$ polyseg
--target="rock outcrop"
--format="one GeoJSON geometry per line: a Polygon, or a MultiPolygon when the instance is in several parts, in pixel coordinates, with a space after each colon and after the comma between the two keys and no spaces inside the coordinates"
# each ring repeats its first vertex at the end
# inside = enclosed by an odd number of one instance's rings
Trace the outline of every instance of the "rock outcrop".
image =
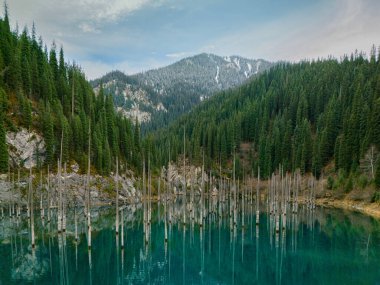
{"type": "MultiPolygon", "coordinates": [[[[183,191],[184,180],[186,176],[186,187],[190,187],[191,183],[193,185],[196,192],[199,192],[202,184],[202,168],[193,165],[189,165],[187,160],[185,171],[182,166],[178,166],[175,164],[169,164],[168,170],[164,167],[161,173],[162,178],[172,185],[174,191],[179,192],[183,191]]],[[[205,171],[203,174],[204,183],[208,183],[209,179],[208,175],[205,171]]],[[[182,161],[179,161],[178,165],[182,165],[182,161]]]]}
{"type": "Polygon", "coordinates": [[[9,158],[10,166],[15,168],[19,167],[23,167],[29,169],[37,166],[39,160],[42,164],[45,159],[45,141],[40,135],[33,131],[29,131],[23,128],[22,128],[17,132],[8,132],[6,135],[6,141],[9,147],[9,158]]]}
{"type": "MultiPolygon", "coordinates": [[[[77,205],[81,206],[85,205],[86,193],[87,176],[73,172],[61,176],[62,190],[65,196],[65,199],[69,206],[77,205]]],[[[94,205],[102,205],[114,203],[116,194],[114,177],[105,177],[98,175],[90,175],[90,182],[91,203],[94,205]]],[[[12,182],[9,182],[9,177],[5,174],[0,176],[0,208],[5,206],[6,209],[9,203],[20,203],[25,205],[27,202],[27,197],[28,177],[21,177],[19,186],[16,181],[14,189],[12,182]],[[19,189],[23,189],[23,196],[19,189]]],[[[119,178],[119,199],[125,203],[136,203],[140,201],[141,197],[141,191],[135,188],[136,179],[133,177],[122,175],[119,178]]],[[[39,176],[33,176],[35,196],[36,201],[39,201],[42,194],[43,199],[47,199],[46,177],[43,178],[44,183],[41,190],[40,180],[39,176]]],[[[59,195],[58,188],[58,176],[55,174],[50,174],[49,178],[50,182],[50,192],[53,206],[57,203],[59,195]]]]}

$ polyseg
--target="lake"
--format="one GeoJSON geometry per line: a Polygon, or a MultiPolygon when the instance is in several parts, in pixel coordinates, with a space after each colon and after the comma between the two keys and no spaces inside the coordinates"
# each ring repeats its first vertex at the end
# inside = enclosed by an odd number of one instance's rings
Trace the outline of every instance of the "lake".
{"type": "Polygon", "coordinates": [[[256,209],[248,203],[244,202],[244,228],[242,214],[237,220],[236,227],[229,214],[227,202],[219,207],[217,201],[207,202],[209,211],[202,223],[199,204],[187,209],[184,225],[182,200],[178,198],[175,203],[169,203],[166,208],[171,217],[166,222],[167,242],[165,242],[165,219],[163,203],[152,203],[151,223],[144,223],[143,205],[131,205],[123,208],[123,234],[115,235],[115,211],[113,207],[93,208],[92,213],[91,250],[88,249],[86,220],[82,209],[78,209],[78,242],[75,241],[73,211],[68,212],[66,232],[58,234],[55,210],[50,224],[40,218],[39,211],[35,210],[36,248],[32,250],[30,235],[30,222],[25,213],[20,217],[9,217],[7,210],[0,222],[0,284],[380,284],[380,221],[357,213],[333,209],[317,208],[313,210],[301,205],[297,214],[287,214],[285,226],[277,233],[274,226],[275,217],[262,212],[259,226],[255,224],[256,209]],[[124,238],[124,248],[121,247],[121,238],[124,238]]]}

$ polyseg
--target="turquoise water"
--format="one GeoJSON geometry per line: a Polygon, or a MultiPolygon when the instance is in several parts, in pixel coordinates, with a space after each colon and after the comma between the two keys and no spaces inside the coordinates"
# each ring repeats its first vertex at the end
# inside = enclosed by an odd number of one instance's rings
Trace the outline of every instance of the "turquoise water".
{"type": "MultiPolygon", "coordinates": [[[[231,221],[227,214],[220,220],[215,213],[210,213],[200,228],[198,218],[191,219],[192,212],[188,211],[186,225],[182,221],[182,207],[180,202],[170,208],[174,217],[172,224],[167,224],[169,243],[165,243],[164,205],[154,204],[149,237],[145,238],[144,232],[142,208],[133,206],[124,209],[124,238],[125,248],[121,249],[121,233],[117,241],[115,233],[115,213],[113,208],[98,208],[93,210],[92,251],[87,250],[87,226],[82,213],[78,222],[79,242],[75,242],[73,216],[68,216],[68,228],[66,233],[57,234],[55,222],[47,223],[36,217],[36,249],[32,250],[30,245],[29,222],[26,217],[16,218],[4,217],[0,222],[0,284],[380,284],[380,225],[379,221],[357,213],[318,208],[313,212],[304,208],[296,215],[288,215],[286,229],[277,234],[273,229],[273,218],[263,213],[260,219],[260,226],[255,226],[255,210],[246,204],[245,227],[241,226],[241,216],[237,227],[231,227],[231,221]]],[[[199,212],[193,212],[196,218],[199,212]]]]}

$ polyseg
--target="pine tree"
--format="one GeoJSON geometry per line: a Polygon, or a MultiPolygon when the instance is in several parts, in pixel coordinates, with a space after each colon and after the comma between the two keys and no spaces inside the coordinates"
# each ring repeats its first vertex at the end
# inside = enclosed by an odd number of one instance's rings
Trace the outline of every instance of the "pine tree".
{"type": "Polygon", "coordinates": [[[80,117],[78,115],[74,115],[74,117],[71,121],[72,142],[71,149],[72,147],[72,152],[76,154],[77,155],[81,155],[83,149],[83,144],[84,138],[83,133],[84,131],[80,117]]]}
{"type": "Polygon", "coordinates": [[[140,152],[141,148],[140,143],[140,130],[139,123],[136,117],[135,121],[134,138],[134,145],[135,143],[134,151],[136,152],[140,152]]]}
{"type": "Polygon", "coordinates": [[[103,175],[109,175],[111,168],[111,154],[109,144],[107,139],[106,139],[104,144],[103,157],[103,175]]]}
{"type": "Polygon", "coordinates": [[[53,77],[53,78],[57,83],[59,76],[58,63],[56,55],[56,46],[54,41],[50,50],[49,59],[49,63],[53,77]]]}
{"type": "MultiPolygon", "coordinates": [[[[372,118],[372,122],[370,128],[372,128],[373,138],[373,140],[379,150],[380,148],[380,93],[379,95],[379,99],[376,100],[374,105],[373,107],[372,118]]],[[[380,82],[379,85],[380,87],[380,82]]]]}
{"type": "Polygon", "coordinates": [[[52,166],[54,161],[54,137],[53,122],[52,117],[50,113],[50,108],[48,105],[47,110],[43,115],[43,133],[46,145],[46,164],[52,166]]]}
{"type": "Polygon", "coordinates": [[[23,83],[23,89],[29,98],[30,97],[32,89],[32,84],[31,80],[32,80],[30,71],[31,71],[30,59],[31,57],[30,46],[27,27],[25,27],[22,33],[21,38],[21,43],[20,41],[21,47],[21,75],[23,83]]]}
{"type": "MultiPolygon", "coordinates": [[[[312,172],[318,179],[321,173],[322,165],[321,148],[321,144],[318,140],[315,144],[314,142],[313,152],[312,167],[312,172]]],[[[320,138],[320,140],[323,140],[323,138],[320,138]]],[[[324,136],[323,134],[322,136],[324,136]]]]}
{"type": "Polygon", "coordinates": [[[61,133],[63,132],[62,151],[62,162],[67,162],[69,159],[69,147],[71,139],[71,135],[68,121],[66,117],[65,116],[61,116],[60,122],[61,126],[61,133]]]}
{"type": "Polygon", "coordinates": [[[67,77],[66,66],[64,60],[64,56],[63,47],[61,46],[59,54],[59,65],[58,67],[59,71],[59,75],[63,77],[64,80],[67,80],[66,75],[67,77]]]}
{"type": "Polygon", "coordinates": [[[29,130],[32,124],[32,107],[30,101],[26,98],[24,98],[23,103],[23,122],[26,128],[29,130]]]}
{"type": "Polygon", "coordinates": [[[375,178],[375,184],[378,190],[379,189],[380,191],[380,159],[378,159],[376,171],[375,178]]]}
{"type": "Polygon", "coordinates": [[[101,139],[101,136],[98,130],[95,130],[93,138],[94,143],[93,143],[95,150],[95,166],[99,173],[103,173],[103,147],[101,139]]]}
{"type": "Polygon", "coordinates": [[[8,99],[6,94],[3,88],[0,85],[0,112],[3,112],[1,113],[6,114],[6,113],[8,109],[8,99]]]}

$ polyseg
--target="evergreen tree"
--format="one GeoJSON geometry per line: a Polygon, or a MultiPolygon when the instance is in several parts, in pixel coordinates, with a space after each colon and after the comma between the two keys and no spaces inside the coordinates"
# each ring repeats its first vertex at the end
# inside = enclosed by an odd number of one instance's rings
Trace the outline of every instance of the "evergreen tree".
{"type": "Polygon", "coordinates": [[[26,128],[29,130],[32,124],[32,108],[31,103],[26,97],[23,102],[23,122],[26,128]]]}
{"type": "Polygon", "coordinates": [[[8,101],[8,99],[6,94],[3,88],[0,85],[0,111],[2,114],[6,114],[7,111],[9,106],[8,101]]]}
{"type": "Polygon", "coordinates": [[[71,134],[69,124],[67,119],[65,116],[61,116],[60,120],[61,128],[61,134],[63,134],[62,149],[62,162],[67,162],[69,159],[69,149],[71,138],[71,134]]]}
{"type": "Polygon", "coordinates": [[[52,74],[53,75],[53,79],[57,82],[59,78],[59,74],[58,65],[56,54],[56,46],[54,41],[50,50],[49,58],[49,62],[52,74]]]}
{"type": "Polygon", "coordinates": [[[26,93],[29,98],[30,98],[32,90],[32,84],[31,79],[32,81],[30,70],[31,72],[30,60],[31,56],[30,45],[30,40],[29,40],[27,28],[25,27],[21,36],[20,46],[21,54],[21,76],[23,83],[23,89],[26,93]]]}
{"type": "Polygon", "coordinates": [[[54,137],[53,122],[52,117],[50,113],[50,108],[51,107],[47,106],[47,110],[44,112],[43,117],[43,133],[46,145],[46,164],[52,166],[54,161],[54,137]]]}
{"type": "Polygon", "coordinates": [[[377,164],[375,178],[375,184],[378,190],[380,190],[380,159],[378,159],[377,164]]]}
{"type": "Polygon", "coordinates": [[[109,144],[107,139],[105,139],[104,147],[103,152],[103,175],[109,175],[109,174],[111,170],[111,154],[109,144]]]}
{"type": "MultiPolygon", "coordinates": [[[[377,94],[378,98],[375,102],[374,106],[373,107],[371,123],[370,129],[371,127],[371,132],[373,135],[373,140],[379,150],[380,148],[380,91],[379,89],[379,94],[377,94]]],[[[380,88],[380,82],[378,85],[379,85],[380,88]]]]}
{"type": "Polygon", "coordinates": [[[99,173],[103,173],[103,147],[100,134],[98,130],[95,130],[93,138],[94,143],[93,144],[94,146],[95,162],[96,167],[99,172],[99,173]]]}
{"type": "Polygon", "coordinates": [[[134,145],[135,143],[134,148],[135,146],[134,151],[138,153],[138,151],[139,153],[141,149],[140,142],[140,130],[139,123],[136,117],[135,121],[134,138],[134,145]]]}

